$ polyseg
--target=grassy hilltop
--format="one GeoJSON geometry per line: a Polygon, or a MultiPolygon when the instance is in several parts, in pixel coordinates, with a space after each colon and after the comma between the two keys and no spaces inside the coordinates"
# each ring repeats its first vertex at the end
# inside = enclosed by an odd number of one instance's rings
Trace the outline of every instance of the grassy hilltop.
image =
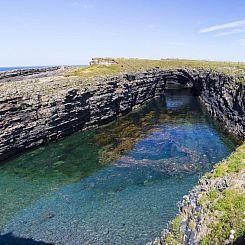
{"type": "MultiPolygon", "coordinates": [[[[242,80],[242,76],[245,77],[245,63],[225,62],[198,60],[173,59],[150,60],[144,59],[132,59],[118,58],[114,59],[118,64],[106,65],[94,65],[83,68],[78,68],[72,71],[67,74],[69,76],[77,76],[83,78],[91,78],[97,76],[110,76],[119,74],[125,72],[136,72],[143,71],[149,69],[155,68],[164,69],[172,69],[185,67],[190,68],[202,69],[213,70],[226,73],[227,74],[232,75],[242,80]]],[[[107,59],[110,60],[110,58],[107,59]]]]}

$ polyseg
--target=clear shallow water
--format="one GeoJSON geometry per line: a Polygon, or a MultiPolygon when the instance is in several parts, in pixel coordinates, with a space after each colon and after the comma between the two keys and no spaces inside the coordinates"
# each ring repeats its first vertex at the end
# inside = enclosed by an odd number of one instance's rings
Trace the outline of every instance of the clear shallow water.
{"type": "Polygon", "coordinates": [[[221,131],[216,123],[202,110],[197,98],[184,93],[176,92],[167,94],[166,98],[153,100],[139,110],[132,113],[104,127],[84,132],[79,132],[58,142],[43,146],[23,154],[5,163],[0,165],[0,229],[1,235],[11,233],[17,237],[30,238],[50,243],[65,244],[144,244],[158,236],[169,220],[173,218],[177,211],[177,203],[197,182],[199,177],[205,172],[211,169],[214,164],[227,156],[239,144],[236,140],[221,131]]]}

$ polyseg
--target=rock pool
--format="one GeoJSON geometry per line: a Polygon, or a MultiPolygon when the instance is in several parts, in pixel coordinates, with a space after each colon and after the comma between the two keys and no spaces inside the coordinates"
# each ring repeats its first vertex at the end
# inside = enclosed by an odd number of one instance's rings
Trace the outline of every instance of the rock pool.
{"type": "Polygon", "coordinates": [[[20,241],[24,244],[57,244],[143,244],[160,235],[161,231],[176,214],[178,201],[191,190],[201,176],[216,163],[229,155],[239,143],[235,138],[222,131],[222,126],[209,117],[200,104],[197,97],[192,96],[187,90],[181,91],[168,91],[164,97],[151,100],[139,109],[118,120],[100,128],[74,134],[58,142],[47,144],[19,155],[5,162],[0,164],[0,244],[8,244],[20,241]]]}

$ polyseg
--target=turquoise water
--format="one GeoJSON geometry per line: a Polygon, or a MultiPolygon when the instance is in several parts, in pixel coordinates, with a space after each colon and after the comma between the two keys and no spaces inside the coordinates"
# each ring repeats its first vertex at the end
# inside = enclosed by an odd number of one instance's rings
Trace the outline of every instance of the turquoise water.
{"type": "Polygon", "coordinates": [[[46,145],[22,154],[0,165],[0,233],[2,238],[7,234],[11,234],[17,238],[30,238],[34,240],[54,244],[144,244],[160,235],[161,230],[166,227],[167,222],[176,215],[178,202],[197,182],[199,177],[211,169],[214,164],[226,157],[235,149],[239,142],[221,130],[219,125],[207,115],[200,105],[197,98],[186,92],[170,92],[163,98],[154,99],[138,110],[106,126],[84,132],[79,132],[60,141],[46,145]]]}

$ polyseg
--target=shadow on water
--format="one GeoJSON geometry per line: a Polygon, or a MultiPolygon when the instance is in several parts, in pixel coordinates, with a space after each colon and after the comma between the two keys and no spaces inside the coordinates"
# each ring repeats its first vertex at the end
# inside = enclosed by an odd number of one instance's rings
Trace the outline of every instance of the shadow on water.
{"type": "Polygon", "coordinates": [[[53,243],[48,243],[37,241],[30,239],[16,237],[14,236],[10,233],[4,235],[0,235],[0,244],[3,245],[53,245],[53,243]]]}

